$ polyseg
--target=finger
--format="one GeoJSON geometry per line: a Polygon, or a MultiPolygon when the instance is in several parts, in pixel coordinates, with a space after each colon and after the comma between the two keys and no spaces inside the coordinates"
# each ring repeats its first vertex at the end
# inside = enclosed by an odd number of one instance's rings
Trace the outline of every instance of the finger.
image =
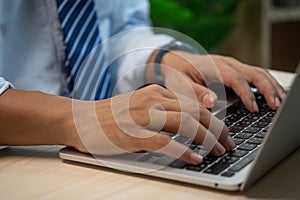
{"type": "MultiPolygon", "coordinates": [[[[278,82],[270,73],[268,70],[255,66],[245,64],[241,63],[239,64],[244,66],[249,67],[252,69],[254,69],[254,73],[253,72],[254,77],[256,74],[263,74],[270,82],[275,89],[281,101],[282,100],[285,98],[286,94],[285,90],[284,89],[278,82]]],[[[249,70],[252,71],[253,71],[253,70],[249,70]]]]}
{"type": "Polygon", "coordinates": [[[285,90],[277,81],[271,74],[267,73],[267,75],[270,79],[273,85],[274,85],[277,92],[279,96],[281,101],[283,101],[284,100],[286,96],[286,92],[285,90]]]}
{"type": "Polygon", "coordinates": [[[272,76],[265,70],[257,67],[249,67],[248,65],[244,64],[243,64],[248,70],[244,72],[245,76],[247,79],[249,83],[251,83],[257,87],[261,94],[263,94],[268,104],[272,109],[277,110],[280,105],[280,100],[282,95],[278,93],[282,93],[283,89],[282,88],[272,76]]]}
{"type": "MultiPolygon", "coordinates": [[[[224,123],[213,115],[206,109],[200,104],[197,101],[193,101],[188,98],[184,101],[180,101],[180,106],[177,100],[172,103],[168,102],[165,106],[167,112],[162,111],[158,111],[153,113],[153,118],[156,118],[152,121],[158,121],[157,124],[160,122],[166,122],[165,124],[160,126],[161,127],[163,126],[165,131],[176,133],[174,132],[186,132],[190,138],[195,138],[197,130],[193,127],[197,127],[200,121],[204,129],[199,134],[207,132],[206,128],[214,135],[227,150],[232,150],[235,145],[228,133],[228,129],[224,123]],[[183,126],[181,126],[186,124],[187,128],[183,126]],[[161,118],[164,117],[164,119],[161,118]]],[[[197,142],[202,143],[204,139],[203,138],[196,138],[197,142]]]]}
{"type": "Polygon", "coordinates": [[[250,76],[249,81],[253,83],[257,88],[260,92],[262,94],[263,94],[268,104],[272,109],[276,110],[280,106],[280,102],[278,94],[276,89],[273,85],[269,78],[262,72],[259,70],[255,70],[251,72],[249,76],[250,76]]]}
{"type": "Polygon", "coordinates": [[[286,91],[284,89],[274,77],[272,76],[268,70],[265,70],[263,69],[264,74],[267,76],[275,88],[279,96],[281,101],[285,99],[286,95],[286,91]]]}
{"type": "Polygon", "coordinates": [[[212,152],[212,154],[216,155],[220,155],[224,154],[225,150],[232,150],[235,146],[233,141],[228,141],[228,136],[229,138],[228,132],[219,129],[213,133],[188,114],[187,113],[171,112],[167,112],[167,119],[163,130],[174,133],[179,133],[183,135],[193,139],[196,143],[201,144],[208,150],[212,152]]]}
{"type": "Polygon", "coordinates": [[[142,144],[144,145],[140,148],[147,151],[164,153],[165,154],[177,159],[179,159],[187,163],[196,165],[202,162],[203,159],[202,156],[188,148],[188,147],[173,140],[168,136],[161,134],[157,134],[152,137],[144,139],[144,140],[142,144]]]}
{"type": "Polygon", "coordinates": [[[232,88],[239,97],[240,97],[246,108],[252,112],[258,112],[259,110],[256,102],[255,97],[253,93],[250,88],[248,81],[245,78],[241,73],[237,71],[232,68],[229,68],[225,74],[224,83],[227,86],[232,88]]]}
{"type": "Polygon", "coordinates": [[[211,90],[206,87],[193,82],[194,81],[191,81],[191,85],[196,95],[199,102],[200,102],[208,108],[212,108],[215,104],[217,100],[217,95],[211,90]]]}
{"type": "Polygon", "coordinates": [[[176,94],[176,99],[165,99],[161,104],[164,108],[167,111],[171,111],[184,112],[188,113],[192,116],[198,121],[200,121],[200,116],[201,112],[205,110],[207,115],[208,113],[210,116],[210,112],[197,100],[199,99],[193,99],[180,94],[176,94]]]}
{"type": "MultiPolygon", "coordinates": [[[[212,108],[215,104],[217,100],[217,95],[211,90],[206,87],[205,82],[201,81],[194,81],[196,78],[191,75],[184,74],[183,73],[182,78],[184,78],[185,84],[185,89],[181,89],[179,92],[185,96],[193,98],[193,97],[197,98],[199,102],[200,102],[204,105],[209,108],[212,108]],[[189,92],[191,93],[193,94],[189,94],[189,92]]],[[[176,92],[176,87],[175,90],[176,92]]]]}
{"type": "Polygon", "coordinates": [[[161,109],[152,109],[150,114],[151,118],[151,122],[146,128],[156,131],[163,129],[170,132],[181,132],[186,133],[186,135],[192,138],[196,138],[195,140],[199,143],[203,143],[208,128],[210,129],[209,134],[214,133],[214,137],[207,137],[211,139],[207,140],[215,142],[208,142],[208,144],[214,146],[206,146],[207,149],[214,149],[213,152],[218,152],[215,154],[220,154],[224,153],[224,149],[221,144],[215,145],[218,143],[216,138],[220,139],[220,142],[225,146],[227,150],[232,150],[234,144],[230,137],[228,137],[228,131],[223,123],[215,117],[196,100],[196,101],[182,95],[178,94],[177,96],[180,102],[171,100],[161,102],[165,110],[161,109]],[[177,110],[177,117],[175,114],[175,119],[170,118],[171,115],[165,114],[169,111],[173,112],[177,110]],[[204,123],[208,127],[206,128],[198,122],[204,123]],[[216,145],[216,146],[220,148],[212,148],[216,145]],[[208,116],[204,118],[202,116],[208,116]],[[198,131],[198,126],[200,126],[198,131]],[[197,132],[199,133],[197,137],[197,132]],[[211,116],[211,119],[208,117],[211,116]],[[202,118],[204,121],[202,122],[202,118]],[[198,137],[202,135],[202,137],[198,137]],[[188,109],[193,108],[190,110],[188,109]]]}
{"type": "Polygon", "coordinates": [[[266,74],[269,78],[273,84],[277,91],[279,95],[281,100],[284,100],[286,96],[286,92],[284,88],[279,83],[270,73],[269,71],[265,70],[266,74]]]}
{"type": "Polygon", "coordinates": [[[258,88],[261,93],[263,93],[268,104],[272,109],[277,109],[280,105],[280,100],[283,100],[285,96],[285,92],[284,90],[276,80],[268,71],[258,67],[252,66],[242,63],[235,59],[230,58],[226,58],[226,62],[230,65],[235,69],[243,74],[245,74],[248,82],[253,84],[258,88]]]}
{"type": "Polygon", "coordinates": [[[228,151],[232,150],[235,146],[235,144],[229,134],[229,131],[224,122],[220,120],[215,116],[210,113],[207,109],[206,109],[202,111],[200,121],[203,126],[211,132],[228,151]]]}
{"type": "Polygon", "coordinates": [[[167,112],[168,111],[185,112],[190,114],[192,116],[197,120],[199,121],[200,117],[201,110],[204,109],[205,109],[203,105],[198,102],[198,100],[195,100],[180,94],[176,94],[176,99],[165,99],[161,104],[167,112]]]}

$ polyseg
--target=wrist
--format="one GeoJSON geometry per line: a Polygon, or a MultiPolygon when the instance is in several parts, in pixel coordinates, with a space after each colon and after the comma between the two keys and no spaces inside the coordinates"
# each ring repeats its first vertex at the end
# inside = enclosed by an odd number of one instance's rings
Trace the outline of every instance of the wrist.
{"type": "Polygon", "coordinates": [[[191,46],[191,45],[178,41],[175,40],[162,47],[155,52],[152,57],[152,59],[153,60],[149,59],[155,63],[152,65],[153,71],[152,69],[154,76],[154,82],[160,84],[160,85],[164,85],[164,79],[166,68],[168,66],[172,67],[174,62],[172,59],[174,53],[176,57],[177,52],[187,52],[195,54],[199,54],[199,51],[191,46]]]}
{"type": "Polygon", "coordinates": [[[74,146],[78,143],[76,127],[74,122],[73,115],[72,107],[73,99],[67,98],[66,97],[47,95],[45,99],[44,115],[40,116],[44,118],[41,122],[46,130],[47,133],[44,136],[44,143],[47,144],[62,145],[76,147],[74,146]]]}
{"type": "Polygon", "coordinates": [[[60,129],[62,134],[61,133],[60,140],[62,145],[69,146],[83,152],[87,152],[86,148],[85,148],[81,138],[79,134],[75,120],[76,111],[84,105],[89,103],[86,101],[82,101],[73,99],[65,98],[66,100],[65,104],[63,105],[61,110],[56,118],[60,121],[61,121],[61,126],[58,128],[60,129]],[[74,109],[74,106],[78,107],[74,109]]]}
{"type": "Polygon", "coordinates": [[[57,121],[56,124],[59,124],[58,130],[61,130],[61,134],[59,137],[60,142],[62,145],[69,146],[76,148],[77,145],[78,147],[79,140],[78,135],[76,130],[76,126],[74,121],[72,107],[72,101],[74,100],[66,98],[65,101],[61,107],[61,111],[57,112],[55,117],[57,121]]]}

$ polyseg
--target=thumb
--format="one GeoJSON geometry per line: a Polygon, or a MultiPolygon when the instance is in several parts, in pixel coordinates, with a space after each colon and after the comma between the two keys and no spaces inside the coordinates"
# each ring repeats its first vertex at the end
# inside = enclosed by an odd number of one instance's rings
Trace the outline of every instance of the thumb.
{"type": "Polygon", "coordinates": [[[202,104],[208,108],[212,108],[215,104],[217,100],[217,95],[211,90],[204,86],[200,85],[196,83],[191,83],[193,84],[192,86],[194,90],[196,95],[197,95],[198,101],[202,103],[202,104]]]}

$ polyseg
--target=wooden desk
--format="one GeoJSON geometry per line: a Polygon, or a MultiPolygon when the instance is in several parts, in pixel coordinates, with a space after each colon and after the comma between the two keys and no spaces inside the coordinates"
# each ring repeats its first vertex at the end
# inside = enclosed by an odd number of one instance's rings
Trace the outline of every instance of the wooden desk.
{"type": "MultiPolygon", "coordinates": [[[[248,190],[244,192],[226,192],[193,185],[169,181],[162,179],[125,173],[99,167],[62,161],[58,156],[58,152],[63,146],[38,146],[34,147],[11,147],[0,150],[0,199],[6,200],[15,199],[151,199],[183,199],[187,200],[192,199],[220,199],[224,200],[231,199],[235,200],[246,199],[300,199],[300,149],[297,150],[281,164],[269,173],[248,190]]],[[[279,80],[283,85],[287,85],[293,77],[292,74],[276,72],[272,72],[279,80]]]]}

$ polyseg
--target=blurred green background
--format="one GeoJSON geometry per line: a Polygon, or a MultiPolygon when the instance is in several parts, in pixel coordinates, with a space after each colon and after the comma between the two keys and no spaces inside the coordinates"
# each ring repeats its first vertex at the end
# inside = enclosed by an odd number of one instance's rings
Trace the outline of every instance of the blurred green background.
{"type": "Polygon", "coordinates": [[[189,36],[195,40],[200,44],[209,52],[214,52],[216,47],[226,36],[233,27],[234,27],[235,23],[233,16],[239,0],[150,0],[151,6],[151,15],[153,23],[153,26],[173,29],[189,36]]]}

